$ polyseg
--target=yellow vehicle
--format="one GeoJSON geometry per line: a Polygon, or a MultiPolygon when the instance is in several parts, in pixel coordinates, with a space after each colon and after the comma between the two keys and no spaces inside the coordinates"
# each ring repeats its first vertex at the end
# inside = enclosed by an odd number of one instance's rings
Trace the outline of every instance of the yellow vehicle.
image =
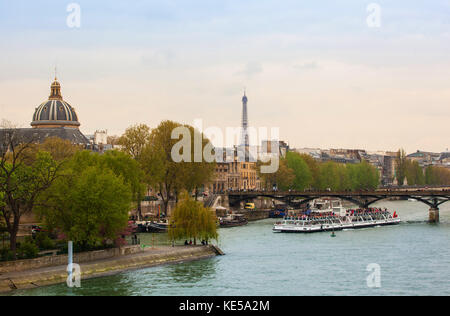
{"type": "Polygon", "coordinates": [[[246,203],[244,208],[248,210],[255,210],[255,204],[253,203],[246,203]]]}

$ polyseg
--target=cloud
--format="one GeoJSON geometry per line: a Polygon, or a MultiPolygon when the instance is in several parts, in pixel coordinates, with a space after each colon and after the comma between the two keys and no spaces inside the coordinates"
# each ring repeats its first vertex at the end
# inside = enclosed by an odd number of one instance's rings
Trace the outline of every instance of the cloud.
{"type": "Polygon", "coordinates": [[[144,53],[141,58],[142,65],[145,67],[161,67],[163,68],[172,66],[176,56],[175,53],[171,50],[152,50],[144,53]]]}
{"type": "Polygon", "coordinates": [[[308,62],[301,64],[297,64],[293,66],[294,69],[302,71],[306,71],[319,69],[319,66],[317,62],[313,61],[312,62],[308,62]]]}
{"type": "Polygon", "coordinates": [[[256,75],[257,75],[263,72],[263,67],[261,63],[257,62],[250,62],[246,64],[243,70],[237,72],[236,75],[243,76],[244,76],[248,79],[250,79],[256,75]]]}

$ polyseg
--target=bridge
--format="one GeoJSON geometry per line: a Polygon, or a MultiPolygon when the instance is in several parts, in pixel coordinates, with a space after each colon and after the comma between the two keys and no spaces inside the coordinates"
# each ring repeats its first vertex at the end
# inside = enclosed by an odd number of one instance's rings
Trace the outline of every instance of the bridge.
{"type": "Polygon", "coordinates": [[[303,191],[305,192],[293,191],[282,192],[276,191],[265,191],[227,192],[230,205],[236,205],[242,202],[249,202],[259,197],[265,197],[281,201],[291,206],[298,206],[308,203],[317,198],[337,198],[351,202],[362,208],[366,208],[378,201],[391,198],[396,198],[413,199],[423,203],[430,207],[429,214],[429,222],[434,223],[439,222],[439,206],[446,202],[450,201],[450,188],[424,189],[406,189],[399,188],[395,189],[384,189],[369,191],[345,191],[341,192],[325,191],[303,191]]]}

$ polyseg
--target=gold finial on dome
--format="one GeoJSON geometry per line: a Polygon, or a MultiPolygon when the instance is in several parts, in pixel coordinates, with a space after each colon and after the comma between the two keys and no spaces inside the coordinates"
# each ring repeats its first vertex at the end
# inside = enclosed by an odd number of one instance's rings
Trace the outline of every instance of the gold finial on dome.
{"type": "Polygon", "coordinates": [[[55,75],[55,79],[51,86],[51,93],[49,97],[49,100],[62,100],[61,87],[60,83],[57,81],[56,72],[55,75]]]}

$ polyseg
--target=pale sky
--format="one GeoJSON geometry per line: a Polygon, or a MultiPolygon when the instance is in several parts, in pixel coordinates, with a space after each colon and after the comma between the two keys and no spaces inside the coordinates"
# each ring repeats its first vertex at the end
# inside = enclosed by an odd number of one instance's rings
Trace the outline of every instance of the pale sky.
{"type": "Polygon", "coordinates": [[[240,126],[243,90],[247,89],[250,125],[257,127],[279,127],[281,139],[288,141],[292,147],[357,148],[372,150],[396,150],[401,147],[411,152],[417,149],[440,152],[450,148],[450,0],[394,0],[374,1],[381,6],[381,28],[370,28],[367,24],[367,7],[372,1],[351,0],[335,1],[267,0],[243,0],[75,1],[81,8],[81,28],[67,27],[67,6],[71,1],[50,1],[0,0],[0,117],[28,128],[35,108],[47,99],[56,65],[64,99],[76,108],[84,134],[91,134],[97,129],[107,129],[110,134],[121,134],[130,125],[141,123],[156,127],[162,119],[170,119],[190,124],[196,119],[203,119],[205,126],[231,127],[240,126]]]}

